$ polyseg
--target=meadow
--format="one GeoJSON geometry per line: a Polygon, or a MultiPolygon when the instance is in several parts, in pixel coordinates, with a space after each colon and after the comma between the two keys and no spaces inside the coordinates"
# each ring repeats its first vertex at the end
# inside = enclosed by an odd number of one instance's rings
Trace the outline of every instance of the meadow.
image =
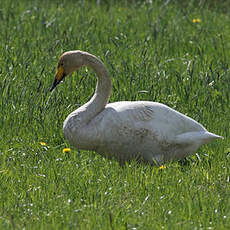
{"type": "Polygon", "coordinates": [[[230,17],[229,13],[230,5],[228,1],[103,1],[76,1],[0,0],[0,229],[133,229],[230,229],[230,143],[229,139],[230,125],[230,17]],[[76,49],[87,51],[99,57],[106,65],[112,78],[113,88],[110,102],[126,100],[147,100],[161,102],[191,117],[201,123],[210,131],[224,137],[224,140],[218,140],[202,147],[191,156],[183,160],[166,164],[162,167],[138,164],[134,161],[122,167],[115,161],[105,159],[93,152],[75,150],[63,137],[62,128],[63,122],[68,114],[88,100],[93,94],[96,82],[95,74],[91,69],[83,68],[69,77],[50,94],[50,89],[54,77],[59,56],[65,51],[76,49]],[[70,152],[63,153],[63,148],[71,148],[70,152]]]}

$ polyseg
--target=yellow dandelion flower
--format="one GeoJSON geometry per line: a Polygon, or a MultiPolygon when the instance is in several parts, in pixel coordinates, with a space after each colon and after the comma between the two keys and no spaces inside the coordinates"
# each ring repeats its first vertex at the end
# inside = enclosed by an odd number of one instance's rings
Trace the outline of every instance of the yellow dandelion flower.
{"type": "Polygon", "coordinates": [[[67,153],[71,151],[71,149],[69,148],[65,148],[61,151],[64,153],[67,153]]]}
{"type": "Polygon", "coordinates": [[[195,23],[200,23],[202,21],[198,18],[196,19],[192,19],[192,22],[195,23]]]}
{"type": "Polygon", "coordinates": [[[162,170],[166,168],[164,165],[162,165],[158,168],[162,170]]]}
{"type": "Polygon", "coordinates": [[[44,142],[40,142],[40,145],[45,146],[46,146],[46,143],[44,142]]]}

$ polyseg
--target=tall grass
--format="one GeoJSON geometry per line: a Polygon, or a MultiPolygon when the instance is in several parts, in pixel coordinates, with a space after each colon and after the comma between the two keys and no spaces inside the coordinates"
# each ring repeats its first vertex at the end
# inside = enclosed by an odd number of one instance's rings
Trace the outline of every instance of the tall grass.
{"type": "Polygon", "coordinates": [[[223,1],[218,4],[206,4],[201,1],[191,1],[186,5],[169,1],[101,1],[100,5],[90,1],[1,1],[0,8],[0,168],[0,229],[228,229],[230,225],[230,179],[229,154],[230,150],[229,133],[230,115],[229,111],[230,73],[229,64],[230,32],[229,15],[226,11],[227,2],[223,1]],[[63,138],[62,124],[66,116],[80,104],[85,103],[93,93],[96,81],[95,73],[84,68],[61,84],[57,88],[53,93],[49,92],[55,72],[57,61],[62,52],[75,49],[85,50],[100,57],[109,70],[113,83],[113,90],[110,101],[129,100],[146,100],[162,102],[202,123],[211,131],[225,137],[223,141],[217,141],[201,148],[195,154],[184,161],[169,164],[163,169],[146,165],[138,165],[134,162],[122,168],[115,162],[104,159],[92,152],[72,150],[64,155],[61,150],[70,144],[63,138]],[[192,23],[194,18],[199,18],[201,23],[192,23]],[[45,147],[39,142],[46,142],[45,147]]]}

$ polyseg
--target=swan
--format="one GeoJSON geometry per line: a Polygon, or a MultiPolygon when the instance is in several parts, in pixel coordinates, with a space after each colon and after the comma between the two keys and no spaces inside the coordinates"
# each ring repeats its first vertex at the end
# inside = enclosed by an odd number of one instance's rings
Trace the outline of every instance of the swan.
{"type": "Polygon", "coordinates": [[[83,66],[87,66],[93,69],[96,73],[98,79],[95,92],[91,99],[86,103],[68,115],[63,126],[64,136],[72,145],[78,149],[94,151],[109,159],[114,158],[122,164],[132,159],[140,159],[153,165],[158,164],[160,165],[169,161],[175,161],[183,158],[191,154],[195,151],[202,145],[208,143],[213,140],[222,137],[207,131],[203,126],[191,118],[161,103],[148,101],[121,101],[108,104],[112,86],[111,80],[108,72],[104,64],[95,56],[87,52],[76,50],[63,53],[59,59],[56,74],[50,92],[66,77],[83,66]]]}

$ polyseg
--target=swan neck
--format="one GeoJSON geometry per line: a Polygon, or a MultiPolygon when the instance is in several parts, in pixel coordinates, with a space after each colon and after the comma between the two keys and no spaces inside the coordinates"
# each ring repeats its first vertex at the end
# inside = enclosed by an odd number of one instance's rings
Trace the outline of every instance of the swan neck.
{"type": "Polygon", "coordinates": [[[97,83],[96,88],[94,94],[90,100],[88,102],[78,109],[81,114],[81,123],[87,123],[91,121],[94,117],[104,109],[109,100],[112,85],[110,77],[108,72],[104,64],[96,57],[88,53],[84,53],[83,64],[91,68],[96,72],[97,76],[97,83]]]}

